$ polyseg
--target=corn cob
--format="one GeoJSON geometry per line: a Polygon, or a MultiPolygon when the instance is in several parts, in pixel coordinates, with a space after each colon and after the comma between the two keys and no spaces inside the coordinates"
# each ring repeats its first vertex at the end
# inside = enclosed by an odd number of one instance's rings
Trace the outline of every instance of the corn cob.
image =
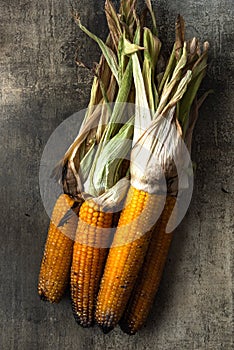
{"type": "Polygon", "coordinates": [[[109,253],[106,264],[103,277],[101,281],[100,290],[98,295],[96,311],[96,320],[103,330],[106,333],[113,329],[120,319],[126,306],[139,271],[142,265],[145,254],[147,250],[151,235],[151,229],[154,224],[153,215],[160,207],[163,200],[162,196],[148,194],[147,192],[141,191],[131,186],[128,193],[125,207],[121,214],[119,222],[112,246],[109,253]]]}
{"type": "Polygon", "coordinates": [[[152,235],[151,241],[145,259],[144,263],[132,293],[126,310],[120,324],[122,330],[126,333],[132,335],[134,334],[142,327],[146,320],[153,302],[155,296],[158,289],[173,235],[173,233],[166,233],[166,227],[172,213],[176,199],[175,197],[167,196],[166,204],[160,218],[152,235]]]}
{"type": "Polygon", "coordinates": [[[75,203],[75,201],[65,194],[61,194],[55,205],[52,216],[48,232],[48,235],[46,243],[39,276],[38,291],[42,299],[52,302],[59,302],[66,289],[69,279],[69,274],[71,262],[74,236],[77,225],[78,218],[73,212],[63,224],[61,222],[66,214],[71,210],[75,203]]]}
{"type": "MultiPolygon", "coordinates": [[[[89,177],[84,183],[84,189],[83,191],[96,198],[106,194],[119,184],[119,188],[122,188],[121,179],[126,176],[129,168],[129,162],[121,161],[129,154],[131,147],[131,142],[127,142],[128,146],[118,148],[118,153],[116,153],[116,145],[119,144],[119,138],[131,140],[133,133],[133,119],[132,114],[128,116],[124,112],[124,118],[128,117],[130,121],[122,120],[123,112],[121,108],[122,103],[130,101],[134,103],[134,93],[132,71],[132,62],[123,51],[118,50],[119,42],[122,37],[123,40],[123,30],[122,25],[110,1],[106,1],[106,12],[110,33],[111,41],[114,47],[108,45],[103,52],[104,55],[111,68],[112,78],[115,77],[117,85],[113,92],[112,99],[109,98],[104,90],[103,96],[105,100],[117,102],[108,119],[108,113],[104,113],[104,119],[100,121],[100,127],[97,132],[102,131],[101,137],[96,139],[97,150],[93,159],[89,172],[89,177]],[[116,66],[116,61],[118,55],[120,65],[116,66]]],[[[88,327],[92,325],[94,320],[94,309],[100,281],[109,247],[111,243],[109,234],[114,228],[118,219],[118,213],[115,214],[104,212],[103,209],[92,201],[86,201],[81,208],[74,247],[71,275],[71,287],[72,305],[73,311],[76,321],[84,327],[88,327]]],[[[105,204],[115,207],[116,212],[119,203],[117,197],[125,197],[125,190],[119,190],[120,196],[114,194],[115,190],[104,200],[105,204]]],[[[77,22],[81,29],[98,43],[103,51],[103,42],[100,46],[100,40],[86,29],[81,23],[79,17],[76,18],[77,22]]],[[[112,91],[113,87],[113,81],[107,79],[106,84],[112,91]]],[[[100,72],[100,82],[106,77],[100,72]]],[[[134,50],[138,50],[138,46],[134,45],[134,50]]],[[[134,17],[128,20],[135,21],[134,17]]],[[[126,191],[129,188],[127,183],[126,191]]]]}
{"type": "Polygon", "coordinates": [[[112,227],[112,213],[108,213],[101,210],[100,206],[96,205],[93,201],[85,201],[81,207],[79,216],[79,220],[74,247],[71,274],[71,292],[73,313],[77,322],[84,327],[89,327],[93,324],[95,299],[97,295],[99,284],[103,270],[108,250],[107,248],[110,244],[110,230],[107,229],[112,227]]]}

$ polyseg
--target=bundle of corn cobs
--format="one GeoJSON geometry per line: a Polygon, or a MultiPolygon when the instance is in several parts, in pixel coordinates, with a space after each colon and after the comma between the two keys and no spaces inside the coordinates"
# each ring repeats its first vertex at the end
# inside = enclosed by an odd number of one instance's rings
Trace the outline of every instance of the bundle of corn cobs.
{"type": "Polygon", "coordinates": [[[52,216],[40,273],[38,290],[42,299],[52,302],[59,302],[70,280],[73,313],[77,322],[84,327],[92,326],[95,322],[100,325],[105,333],[111,330],[119,323],[123,331],[129,334],[135,334],[144,324],[157,291],[173,235],[168,225],[173,229],[178,218],[178,193],[187,190],[191,173],[189,161],[185,160],[184,143],[190,152],[193,131],[199,108],[207,94],[198,99],[197,92],[206,72],[208,49],[208,43],[204,42],[202,51],[199,42],[196,38],[185,42],[183,18],[179,15],[176,24],[176,39],[170,57],[166,56],[164,48],[158,37],[155,15],[150,0],[145,1],[146,7],[138,17],[135,0],[122,0],[118,14],[111,1],[107,0],[105,6],[109,34],[105,43],[82,25],[78,14],[72,13],[80,28],[98,44],[102,51],[100,62],[96,67],[89,105],[78,136],[52,174],[62,183],[63,192],[56,202],[52,216]]]}

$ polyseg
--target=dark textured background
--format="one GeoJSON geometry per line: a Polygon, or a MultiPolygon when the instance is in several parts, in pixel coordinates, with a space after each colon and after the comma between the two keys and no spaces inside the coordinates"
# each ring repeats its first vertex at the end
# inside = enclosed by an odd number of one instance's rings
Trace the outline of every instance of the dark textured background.
{"type": "MultiPolygon", "coordinates": [[[[1,113],[0,122],[0,179],[1,193],[0,197],[1,247],[0,270],[1,275],[0,290],[0,348],[4,350],[13,349],[83,349],[178,350],[231,349],[232,342],[231,333],[232,308],[231,249],[231,225],[233,201],[232,192],[233,139],[231,133],[233,129],[234,97],[233,71],[234,65],[234,25],[233,0],[157,0],[157,14],[162,38],[172,45],[174,20],[179,12],[186,18],[188,36],[195,34],[202,40],[209,40],[211,45],[210,64],[208,78],[203,89],[213,88],[216,95],[210,96],[201,111],[194,138],[193,157],[197,164],[196,183],[192,202],[188,214],[176,233],[160,289],[146,327],[137,335],[131,338],[122,334],[118,328],[105,337],[98,328],[87,330],[79,328],[73,319],[68,296],[57,306],[41,302],[37,294],[37,278],[49,220],[43,207],[39,192],[38,177],[40,159],[44,147],[50,135],[59,124],[74,112],[87,106],[92,78],[90,74],[74,65],[74,54],[78,46],[80,58],[89,65],[98,60],[99,52],[95,44],[79,31],[70,16],[68,1],[58,0],[33,1],[19,0],[0,0],[1,19],[0,24],[1,113]]],[[[78,0],[76,5],[86,26],[105,38],[106,25],[103,10],[104,0],[78,0]]]]}

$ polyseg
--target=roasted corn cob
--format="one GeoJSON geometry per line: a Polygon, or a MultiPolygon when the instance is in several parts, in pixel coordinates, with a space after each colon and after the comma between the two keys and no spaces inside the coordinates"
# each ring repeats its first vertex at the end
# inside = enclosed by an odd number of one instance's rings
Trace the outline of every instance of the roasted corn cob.
{"type": "Polygon", "coordinates": [[[77,322],[84,327],[88,327],[93,324],[94,314],[94,307],[99,285],[105,262],[111,237],[111,231],[107,229],[112,227],[112,213],[102,211],[100,207],[92,201],[86,201],[81,207],[79,217],[79,221],[76,236],[76,240],[74,246],[71,273],[71,287],[72,305],[74,316],[77,322]]]}
{"type": "MultiPolygon", "coordinates": [[[[164,209],[153,233],[147,253],[140,273],[138,277],[126,310],[120,324],[122,330],[126,333],[131,335],[134,334],[142,327],[146,320],[155,296],[158,289],[173,235],[172,232],[166,234],[166,226],[170,218],[176,201],[175,197],[168,196],[166,202],[164,209]]],[[[174,211],[172,215],[176,215],[174,211]]]]}
{"type": "MultiPolygon", "coordinates": [[[[97,42],[101,48],[106,60],[110,66],[112,74],[116,81],[115,90],[111,101],[103,86],[103,96],[105,101],[116,102],[113,109],[108,105],[96,133],[102,131],[101,138],[95,137],[95,144],[97,148],[90,164],[90,170],[85,182],[83,191],[99,201],[101,197],[106,195],[104,206],[98,205],[93,200],[85,202],[81,208],[73,255],[71,275],[71,290],[73,311],[76,321],[84,327],[92,326],[94,319],[94,308],[100,280],[103,271],[108,250],[111,243],[111,234],[116,226],[117,213],[105,212],[103,208],[107,205],[117,212],[119,203],[124,199],[129,186],[128,182],[123,187],[120,182],[125,178],[129,168],[129,161],[122,162],[130,152],[132,143],[134,118],[134,113],[127,112],[122,103],[133,102],[135,94],[133,83],[132,62],[127,53],[136,52],[143,49],[136,45],[124,40],[123,33],[127,25],[126,20],[133,26],[136,22],[135,17],[130,15],[129,10],[125,19],[125,13],[129,6],[122,8],[122,22],[117,15],[111,2],[107,0],[105,8],[112,46],[107,46],[81,24],[79,16],[76,17],[76,21],[82,30],[97,42]],[[120,141],[126,140],[122,147],[119,147],[120,141]],[[122,49],[119,51],[119,43],[122,39],[122,49]]],[[[109,78],[110,84],[109,88],[113,90],[113,82],[109,78]]],[[[85,170],[88,163],[80,163],[80,169],[84,165],[85,170]]],[[[132,34],[132,29],[126,35],[130,38],[132,34]]],[[[106,77],[101,73],[100,82],[106,77]]]]}
{"type": "Polygon", "coordinates": [[[62,194],[58,199],[54,208],[50,224],[46,243],[39,276],[38,291],[42,299],[52,302],[59,302],[67,286],[69,279],[69,275],[71,263],[74,238],[77,225],[78,217],[71,209],[75,206],[75,201],[65,194],[62,194]],[[63,221],[64,217],[70,212],[71,215],[67,215],[67,220],[63,221]]]}
{"type": "Polygon", "coordinates": [[[145,254],[147,250],[151,235],[151,229],[155,224],[154,219],[156,215],[152,215],[159,210],[162,205],[163,197],[149,194],[131,187],[129,190],[125,207],[121,214],[118,226],[114,238],[112,246],[109,253],[101,283],[97,301],[96,313],[95,317],[97,322],[102,328],[105,333],[113,329],[120,319],[126,306],[140,269],[142,265],[145,254]]]}

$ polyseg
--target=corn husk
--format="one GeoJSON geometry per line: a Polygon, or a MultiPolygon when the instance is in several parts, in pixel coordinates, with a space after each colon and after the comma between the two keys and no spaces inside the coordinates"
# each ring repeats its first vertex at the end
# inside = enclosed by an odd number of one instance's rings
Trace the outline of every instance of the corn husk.
{"type": "MultiPolygon", "coordinates": [[[[106,1],[105,10],[110,33],[105,42],[89,31],[81,22],[79,15],[73,11],[74,18],[81,30],[97,43],[103,53],[98,67],[95,72],[95,76],[91,93],[89,106],[77,137],[66,153],[63,159],[56,168],[53,175],[63,183],[64,192],[78,199],[84,199],[90,196],[97,198],[107,192],[107,196],[102,197],[103,205],[110,206],[103,200],[119,205],[114,199],[119,197],[111,189],[122,177],[121,167],[124,159],[129,155],[132,145],[134,117],[134,111],[126,111],[126,103],[134,102],[133,65],[131,56],[145,49],[139,45],[140,32],[139,21],[135,13],[135,2],[121,2],[120,14],[117,14],[113,5],[110,1],[106,1]]],[[[120,183],[119,188],[126,188],[120,183]]]]}
{"type": "MultiPolygon", "coordinates": [[[[137,54],[133,58],[133,71],[136,90],[136,110],[133,148],[131,156],[131,184],[138,189],[146,191],[150,193],[161,193],[167,191],[171,195],[176,196],[179,190],[186,189],[190,186],[189,178],[192,174],[192,165],[189,152],[191,150],[192,134],[197,119],[198,109],[206,96],[202,98],[196,104],[196,96],[201,83],[205,75],[207,65],[208,49],[208,42],[204,43],[203,47],[204,49],[203,53],[200,52],[200,46],[198,41],[195,37],[190,41],[184,42],[184,22],[183,17],[179,16],[176,23],[176,40],[167,66],[161,77],[160,83],[155,82],[152,86],[152,81],[143,78],[144,72],[144,65],[142,70],[137,54]],[[152,102],[156,99],[151,97],[156,95],[157,103],[152,102]],[[165,188],[165,180],[166,178],[167,188],[165,188]]],[[[160,45],[155,50],[157,56],[160,45]]]]}
{"type": "MultiPolygon", "coordinates": [[[[180,189],[185,189],[189,187],[189,176],[192,172],[185,145],[191,150],[192,136],[202,98],[197,102],[197,93],[206,72],[209,44],[205,42],[201,54],[200,43],[196,38],[185,42],[185,24],[182,16],[178,16],[176,23],[176,39],[167,65],[162,68],[162,45],[158,35],[155,15],[150,0],[145,1],[152,20],[152,27],[144,26],[136,11],[136,1],[122,1],[118,14],[111,1],[106,0],[105,9],[109,31],[108,38],[105,42],[89,31],[82,23],[78,14],[74,12],[74,17],[80,29],[96,42],[102,51],[102,55],[93,84],[89,106],[78,136],[65,155],[60,165],[62,169],[64,191],[77,198],[91,196],[97,199],[101,196],[112,203],[116,197],[111,189],[121,180],[121,168],[124,158],[131,154],[131,166],[130,173],[132,185],[139,189],[146,190],[150,193],[163,192],[167,191],[172,195],[177,195],[180,189]],[[135,109],[124,119],[126,103],[135,102],[135,109]],[[111,192],[114,198],[109,198],[111,192]]],[[[108,201],[102,205],[109,207],[108,201]]]]}

